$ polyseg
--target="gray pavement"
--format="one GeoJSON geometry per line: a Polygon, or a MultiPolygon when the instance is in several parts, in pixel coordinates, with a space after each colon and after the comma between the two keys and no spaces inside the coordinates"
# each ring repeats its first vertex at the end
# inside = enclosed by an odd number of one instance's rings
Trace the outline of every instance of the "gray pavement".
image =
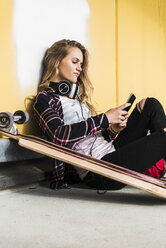
{"type": "Polygon", "coordinates": [[[77,188],[73,188],[69,190],[54,191],[48,188],[48,183],[43,183],[14,189],[16,190],[5,190],[0,192],[0,248],[53,248],[118,248],[122,247],[127,248],[139,247],[142,248],[146,247],[154,248],[158,247],[162,248],[166,248],[166,200],[155,197],[150,194],[134,188],[128,187],[118,191],[109,191],[105,194],[99,194],[94,190],[77,188]]]}

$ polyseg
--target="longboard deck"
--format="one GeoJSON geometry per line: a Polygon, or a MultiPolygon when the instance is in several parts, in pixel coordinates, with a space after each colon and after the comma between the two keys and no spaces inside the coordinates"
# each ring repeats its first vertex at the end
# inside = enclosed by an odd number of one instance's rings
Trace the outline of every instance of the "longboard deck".
{"type": "Polygon", "coordinates": [[[9,138],[17,140],[19,145],[26,148],[42,154],[71,164],[93,172],[101,175],[118,181],[140,189],[148,192],[160,197],[166,198],[166,182],[151,177],[122,167],[114,164],[97,159],[91,157],[77,152],[71,149],[67,148],[37,137],[29,135],[14,135],[0,130],[0,134],[5,136],[9,138]]]}

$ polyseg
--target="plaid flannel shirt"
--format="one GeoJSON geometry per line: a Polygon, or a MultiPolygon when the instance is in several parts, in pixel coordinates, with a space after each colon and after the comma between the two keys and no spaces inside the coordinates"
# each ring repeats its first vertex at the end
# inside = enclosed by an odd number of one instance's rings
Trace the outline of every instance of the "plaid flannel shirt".
{"type": "MultiPolygon", "coordinates": [[[[104,113],[88,118],[87,120],[76,123],[69,125],[64,125],[64,119],[63,110],[60,98],[53,89],[49,87],[42,91],[37,95],[36,100],[34,106],[34,113],[38,123],[41,128],[46,136],[53,142],[57,144],[71,147],[74,142],[78,141],[95,132],[102,129],[102,130],[107,129],[109,125],[107,117],[104,113]]],[[[52,187],[56,189],[65,187],[64,181],[64,170],[65,166],[63,162],[56,160],[54,165],[53,172],[53,180],[52,187]]]]}

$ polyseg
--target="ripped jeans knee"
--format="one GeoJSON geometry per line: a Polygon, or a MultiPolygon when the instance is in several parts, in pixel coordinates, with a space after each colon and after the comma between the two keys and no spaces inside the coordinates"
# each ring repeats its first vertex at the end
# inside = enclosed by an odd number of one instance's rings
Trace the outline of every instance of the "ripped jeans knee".
{"type": "Polygon", "coordinates": [[[137,108],[139,112],[142,112],[143,109],[146,101],[148,99],[146,98],[143,99],[139,102],[137,104],[137,108]]]}

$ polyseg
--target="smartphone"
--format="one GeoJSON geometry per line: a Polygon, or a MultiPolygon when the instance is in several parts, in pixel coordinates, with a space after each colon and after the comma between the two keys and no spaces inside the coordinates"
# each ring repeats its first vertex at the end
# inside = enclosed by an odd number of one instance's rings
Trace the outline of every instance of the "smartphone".
{"type": "Polygon", "coordinates": [[[132,104],[124,109],[125,111],[129,111],[129,110],[134,102],[136,98],[137,97],[133,94],[130,94],[130,95],[127,101],[126,102],[126,103],[130,103],[132,104]]]}

